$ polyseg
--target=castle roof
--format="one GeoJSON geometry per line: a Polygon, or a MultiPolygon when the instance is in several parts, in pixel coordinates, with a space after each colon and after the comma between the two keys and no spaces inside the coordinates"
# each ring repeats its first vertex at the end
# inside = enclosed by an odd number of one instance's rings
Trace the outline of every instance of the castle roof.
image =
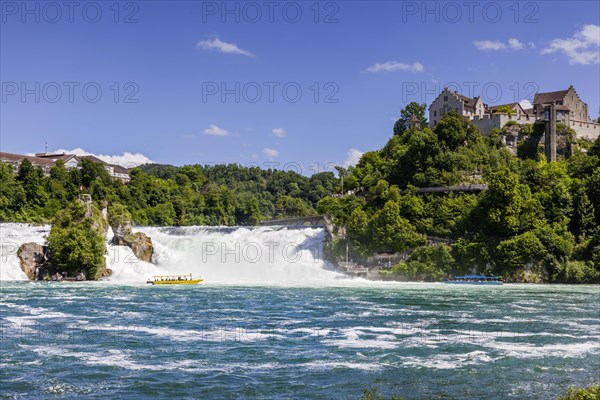
{"type": "Polygon", "coordinates": [[[558,102],[562,101],[571,88],[570,89],[552,92],[538,93],[535,94],[533,104],[548,104],[554,101],[558,102]]]}
{"type": "Polygon", "coordinates": [[[458,93],[459,92],[454,92],[455,95],[464,102],[465,106],[470,107],[474,107],[475,104],[479,98],[480,97],[471,98],[458,93]]]}

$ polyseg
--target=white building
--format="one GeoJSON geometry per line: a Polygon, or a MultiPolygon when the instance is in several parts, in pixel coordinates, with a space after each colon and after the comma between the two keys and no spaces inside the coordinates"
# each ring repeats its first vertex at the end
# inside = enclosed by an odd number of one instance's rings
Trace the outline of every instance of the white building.
{"type": "Polygon", "coordinates": [[[130,178],[128,169],[118,165],[109,164],[93,156],[79,156],[71,154],[62,153],[58,154],[42,153],[37,153],[33,156],[7,153],[0,152],[0,162],[11,164],[15,173],[18,172],[21,162],[26,159],[30,161],[32,165],[41,167],[44,174],[48,175],[51,169],[59,159],[63,161],[67,169],[79,168],[79,165],[82,159],[88,159],[95,163],[102,164],[112,178],[118,179],[125,183],[129,182],[130,178]]]}

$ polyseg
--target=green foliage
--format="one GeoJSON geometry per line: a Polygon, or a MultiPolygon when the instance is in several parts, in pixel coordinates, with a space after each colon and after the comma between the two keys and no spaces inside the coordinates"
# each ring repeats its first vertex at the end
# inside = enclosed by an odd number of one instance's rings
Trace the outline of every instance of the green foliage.
{"type": "Polygon", "coordinates": [[[0,165],[0,220],[20,222],[48,222],[78,196],[80,187],[96,201],[105,200],[125,206],[131,215],[133,224],[145,225],[255,225],[264,219],[282,218],[315,214],[314,208],[321,199],[335,192],[340,183],[332,172],[324,172],[305,177],[293,171],[263,170],[256,167],[243,167],[236,164],[211,166],[196,165],[179,167],[150,164],[134,169],[130,173],[131,181],[125,185],[117,180],[111,179],[103,166],[85,158],[80,169],[67,170],[61,160],[51,169],[48,177],[38,168],[34,168],[29,161],[24,161],[16,177],[7,164],[0,165]]]}
{"type": "Polygon", "coordinates": [[[92,216],[86,217],[87,208],[78,202],[73,202],[65,209],[58,212],[52,222],[52,226],[48,239],[49,262],[51,268],[60,272],[66,272],[72,276],[84,271],[87,279],[97,279],[105,267],[105,242],[104,237],[107,227],[100,211],[96,206],[92,206],[92,216]]]}
{"type": "Polygon", "coordinates": [[[131,215],[125,206],[119,203],[112,203],[108,208],[107,217],[109,225],[113,226],[116,225],[123,225],[131,222],[131,215]]]}
{"type": "Polygon", "coordinates": [[[541,140],[544,134],[544,124],[526,124],[521,127],[520,134],[524,136],[524,139],[517,144],[517,156],[523,160],[530,159],[537,160],[541,151],[541,140]]]}
{"type": "Polygon", "coordinates": [[[567,394],[563,396],[561,396],[556,400],[596,400],[600,399],[600,385],[595,385],[585,388],[578,388],[574,387],[570,388],[567,394]]]}
{"type": "Polygon", "coordinates": [[[530,228],[539,217],[540,208],[539,203],[533,198],[529,187],[520,182],[519,175],[507,169],[502,169],[487,176],[488,190],[482,193],[477,210],[473,214],[474,224],[479,224],[488,235],[495,236],[506,236],[522,232],[530,228]]]}
{"type": "Polygon", "coordinates": [[[421,247],[417,248],[410,256],[408,261],[399,263],[389,272],[393,275],[397,275],[409,280],[426,281],[440,281],[445,275],[449,275],[454,268],[455,261],[451,254],[451,250],[449,246],[443,245],[421,247]]]}
{"type": "Polygon", "coordinates": [[[478,141],[480,137],[479,133],[473,124],[457,112],[453,111],[446,114],[438,123],[435,128],[435,132],[438,138],[444,147],[452,151],[457,149],[462,146],[466,146],[469,142],[473,143],[478,141]]]}
{"type": "Polygon", "coordinates": [[[456,261],[455,268],[456,266],[458,272],[465,273],[473,269],[480,272],[485,272],[495,259],[493,256],[494,249],[496,245],[495,241],[491,241],[483,235],[476,235],[474,236],[460,238],[452,245],[452,254],[456,261]]]}
{"type": "Polygon", "coordinates": [[[533,232],[526,232],[526,233],[501,242],[497,248],[495,261],[497,266],[501,271],[512,272],[530,263],[534,263],[544,258],[546,254],[546,250],[540,241],[533,232]]]}
{"type": "Polygon", "coordinates": [[[576,133],[573,129],[562,123],[557,123],[556,131],[557,139],[557,155],[564,157],[570,157],[573,151],[573,147],[576,142],[576,133]]]}
{"type": "Polygon", "coordinates": [[[363,254],[375,250],[392,250],[401,251],[418,246],[424,235],[456,239],[450,255],[456,260],[451,268],[440,268],[417,252],[414,258],[396,267],[396,272],[417,279],[431,279],[449,271],[505,274],[516,279],[527,266],[543,281],[572,282],[590,282],[600,268],[600,238],[596,234],[600,219],[600,141],[586,144],[587,153],[577,148],[571,140],[569,130],[559,126],[559,132],[565,139],[563,143],[564,151],[558,162],[548,163],[540,152],[540,141],[544,131],[544,124],[526,124],[519,127],[519,135],[525,139],[519,144],[518,159],[502,147],[500,130],[493,132],[490,138],[484,139],[473,125],[457,113],[450,112],[443,117],[432,132],[428,127],[392,137],[381,150],[366,153],[346,178],[355,178],[357,195],[341,199],[323,198],[316,210],[333,214],[336,222],[348,227],[350,246],[363,254]],[[419,194],[418,187],[461,185],[486,182],[489,188],[479,194],[459,193],[419,194]]]}
{"type": "Polygon", "coordinates": [[[558,272],[554,279],[556,281],[566,283],[593,283],[597,284],[600,283],[600,271],[588,263],[581,261],[568,261],[558,272]]]}
{"type": "MultiPolygon", "coordinates": [[[[500,107],[499,107],[493,112],[495,113],[499,113],[511,115],[516,111],[511,108],[511,107],[505,105],[500,107]]],[[[513,121],[508,121],[511,122],[515,122],[513,121]]]]}
{"type": "Polygon", "coordinates": [[[425,116],[426,106],[425,104],[419,104],[416,102],[410,102],[405,108],[400,111],[401,116],[395,123],[393,131],[394,135],[399,136],[404,134],[409,128],[409,122],[413,114],[419,119],[420,123],[420,128],[425,128],[427,124],[425,116]]]}
{"type": "Polygon", "coordinates": [[[392,201],[385,202],[384,207],[373,216],[372,225],[373,223],[373,236],[375,243],[379,249],[402,251],[420,244],[424,244],[425,238],[421,235],[419,235],[413,225],[405,218],[400,215],[400,209],[398,204],[392,201]]]}

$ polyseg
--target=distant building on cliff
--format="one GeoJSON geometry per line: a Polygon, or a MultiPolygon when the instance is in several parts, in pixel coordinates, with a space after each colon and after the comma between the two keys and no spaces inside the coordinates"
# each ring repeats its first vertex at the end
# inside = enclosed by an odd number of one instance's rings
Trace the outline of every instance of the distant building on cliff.
{"type": "Polygon", "coordinates": [[[12,165],[15,172],[18,172],[20,166],[23,160],[27,159],[35,166],[41,168],[44,174],[48,175],[51,169],[59,159],[63,161],[67,169],[79,168],[80,163],[82,159],[88,159],[93,162],[102,165],[107,171],[111,177],[118,179],[125,183],[129,182],[130,178],[128,169],[119,165],[111,164],[105,162],[94,156],[80,156],[72,154],[61,153],[57,154],[45,153],[37,153],[33,156],[0,152],[0,161],[12,165]]]}
{"type": "Polygon", "coordinates": [[[593,140],[600,136],[600,124],[596,123],[589,117],[587,104],[580,99],[574,88],[571,85],[568,89],[554,92],[537,93],[534,98],[533,108],[525,109],[518,103],[513,103],[490,106],[484,103],[480,97],[470,98],[445,88],[429,107],[429,126],[434,127],[443,115],[450,111],[456,111],[473,122],[483,134],[489,134],[492,129],[504,127],[508,121],[513,121],[522,124],[547,121],[550,104],[556,104],[556,122],[563,123],[574,130],[578,138],[585,138],[593,140]],[[508,107],[511,112],[506,112],[508,107]]]}

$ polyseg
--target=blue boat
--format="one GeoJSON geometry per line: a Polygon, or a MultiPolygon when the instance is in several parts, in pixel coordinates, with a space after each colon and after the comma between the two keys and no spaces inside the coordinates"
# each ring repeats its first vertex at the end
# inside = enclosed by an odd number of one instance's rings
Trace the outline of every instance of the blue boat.
{"type": "Polygon", "coordinates": [[[502,285],[503,283],[498,276],[471,275],[465,275],[463,276],[456,276],[452,279],[448,280],[444,280],[443,283],[448,284],[460,284],[483,285],[502,285]]]}

